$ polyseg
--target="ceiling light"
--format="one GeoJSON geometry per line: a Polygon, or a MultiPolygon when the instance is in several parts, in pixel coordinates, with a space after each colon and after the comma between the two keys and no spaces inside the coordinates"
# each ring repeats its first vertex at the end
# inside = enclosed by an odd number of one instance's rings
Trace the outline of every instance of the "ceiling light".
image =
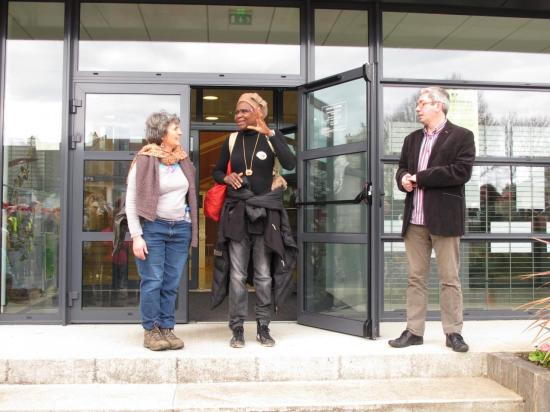
{"type": "Polygon", "coordinates": [[[216,116],[207,116],[206,115],[205,120],[214,121],[218,120],[219,118],[216,116]]]}
{"type": "Polygon", "coordinates": [[[218,100],[218,96],[210,95],[208,95],[203,97],[203,100],[212,100],[210,101],[218,100]]]}

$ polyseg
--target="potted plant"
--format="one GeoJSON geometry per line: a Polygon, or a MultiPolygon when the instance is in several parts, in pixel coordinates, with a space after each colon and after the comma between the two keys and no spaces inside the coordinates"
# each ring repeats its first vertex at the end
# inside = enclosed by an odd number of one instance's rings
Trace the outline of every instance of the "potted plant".
{"type": "MultiPolygon", "coordinates": [[[[538,299],[520,306],[519,309],[534,311],[534,321],[529,325],[528,329],[539,329],[533,341],[538,344],[535,349],[528,354],[528,360],[544,368],[550,368],[550,292],[548,296],[538,299]]],[[[537,273],[522,275],[521,279],[527,280],[550,276],[550,270],[537,273]]],[[[550,247],[550,241],[537,238],[533,239],[546,245],[550,247]]],[[[546,281],[539,288],[548,288],[550,285],[550,281],[546,281]]]]}

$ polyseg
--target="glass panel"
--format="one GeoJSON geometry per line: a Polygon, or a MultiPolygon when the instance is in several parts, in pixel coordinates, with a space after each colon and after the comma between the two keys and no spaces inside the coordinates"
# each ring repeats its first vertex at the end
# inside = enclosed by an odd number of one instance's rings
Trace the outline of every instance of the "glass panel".
{"type": "Polygon", "coordinates": [[[79,70],[92,71],[134,71],[283,74],[300,74],[300,9],[287,7],[225,6],[153,4],[82,3],[81,10],[79,53],[79,70]]]}
{"type": "Polygon", "coordinates": [[[283,122],[286,127],[298,124],[298,95],[297,91],[291,90],[285,90],[283,93],[283,122]]]}
{"type": "MultiPolygon", "coordinates": [[[[550,233],[550,167],[522,166],[500,166],[474,166],[471,180],[466,184],[465,191],[467,213],[466,222],[466,231],[476,233],[550,233]]],[[[386,164],[384,168],[384,233],[401,233],[405,194],[398,190],[394,177],[398,166],[386,164]]]]}
{"type": "MultiPolygon", "coordinates": [[[[218,122],[235,123],[234,112],[239,96],[246,92],[251,92],[251,90],[241,89],[203,89],[203,121],[212,122],[218,122]]],[[[252,92],[257,92],[268,104],[268,115],[265,120],[269,124],[273,124],[274,120],[273,110],[274,110],[273,90],[255,90],[252,92]]]]}
{"type": "MultiPolygon", "coordinates": [[[[548,120],[550,109],[550,92],[476,90],[472,89],[448,89],[451,99],[448,118],[454,123],[472,130],[476,139],[477,156],[520,157],[550,157],[550,124],[548,120]]],[[[405,137],[411,132],[423,126],[417,122],[415,110],[418,89],[413,88],[384,87],[384,153],[399,155],[405,137]]]]}
{"type": "Polygon", "coordinates": [[[126,195],[126,180],[130,164],[130,161],[85,161],[84,172],[84,194],[83,217],[83,231],[112,232],[112,228],[113,218],[120,209],[122,203],[126,195]]]}
{"type": "Polygon", "coordinates": [[[368,308],[368,295],[366,286],[367,246],[362,244],[307,243],[305,253],[306,258],[305,267],[306,278],[305,297],[305,311],[351,319],[366,319],[368,308]]]}
{"type": "Polygon", "coordinates": [[[83,242],[82,287],[82,305],[89,308],[106,307],[132,307],[137,308],[139,304],[139,290],[140,280],[132,250],[131,242],[126,242],[117,254],[112,255],[112,241],[100,242],[83,242]]]}
{"type": "Polygon", "coordinates": [[[366,10],[315,9],[315,78],[319,79],[337,73],[361,66],[368,61],[368,14],[366,10]]]}
{"type": "MultiPolygon", "coordinates": [[[[462,240],[460,248],[460,276],[464,300],[464,309],[469,310],[515,309],[520,305],[529,301],[547,296],[547,290],[539,287],[550,280],[550,276],[527,280],[522,280],[519,275],[550,270],[550,250],[543,243],[519,242],[505,242],[483,241],[469,242],[462,240]]],[[[400,242],[384,242],[384,311],[404,311],[406,307],[407,265],[404,244],[400,242]]],[[[432,254],[430,279],[428,284],[429,298],[429,310],[439,311],[439,284],[434,253],[432,254]]]]}
{"type": "Polygon", "coordinates": [[[197,89],[195,88],[191,88],[191,92],[190,113],[190,120],[193,121],[198,121],[197,116],[197,89]]]}
{"type": "Polygon", "coordinates": [[[550,64],[550,21],[543,19],[456,15],[387,12],[383,14],[383,40],[384,77],[431,79],[473,80],[515,82],[548,82],[547,68],[550,64]]]}
{"type": "Polygon", "coordinates": [[[62,3],[8,2],[8,37],[6,43],[6,79],[3,142],[3,185],[1,273],[0,292],[0,313],[57,313],[58,304],[60,221],[61,166],[62,160],[59,148],[62,135],[62,104],[64,7],[62,3]]]}
{"type": "Polygon", "coordinates": [[[145,120],[152,113],[161,110],[180,115],[180,95],[112,94],[86,94],[85,146],[85,150],[100,151],[137,151],[142,147],[145,128],[145,120]]]}
{"type": "Polygon", "coordinates": [[[307,117],[308,121],[307,144],[308,149],[314,148],[329,147],[366,140],[367,134],[366,89],[366,82],[362,79],[358,79],[307,94],[307,117]]]}
{"type": "MultiPolygon", "coordinates": [[[[306,197],[306,202],[321,202],[337,200],[353,200],[361,191],[366,180],[367,166],[366,154],[362,153],[350,154],[316,159],[307,161],[305,166],[307,186],[305,191],[306,197]]],[[[305,211],[305,231],[310,232],[343,232],[354,233],[367,232],[367,212],[365,203],[351,204],[308,206],[305,211]]]]}
{"type": "Polygon", "coordinates": [[[397,165],[384,164],[384,169],[384,212],[384,225],[383,229],[384,233],[401,233],[403,220],[404,202],[406,194],[398,189],[395,179],[395,175],[399,166],[397,165]]]}

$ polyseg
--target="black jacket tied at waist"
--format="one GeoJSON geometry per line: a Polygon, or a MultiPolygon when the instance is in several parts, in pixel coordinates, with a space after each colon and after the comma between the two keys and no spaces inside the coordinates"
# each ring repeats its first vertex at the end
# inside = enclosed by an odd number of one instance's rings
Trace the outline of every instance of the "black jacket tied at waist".
{"type": "MultiPolygon", "coordinates": [[[[234,190],[228,186],[226,197],[218,227],[218,238],[214,252],[215,256],[214,271],[211,295],[211,308],[217,307],[228,294],[229,276],[229,261],[228,244],[230,240],[239,241],[251,234],[263,234],[265,246],[272,251],[271,272],[273,280],[272,285],[275,309],[279,307],[286,298],[291,288],[292,272],[296,264],[297,246],[292,234],[287,213],[282,204],[283,189],[279,188],[261,195],[255,195],[252,191],[245,189],[234,190]]],[[[252,258],[249,263],[253,265],[252,258]]]]}

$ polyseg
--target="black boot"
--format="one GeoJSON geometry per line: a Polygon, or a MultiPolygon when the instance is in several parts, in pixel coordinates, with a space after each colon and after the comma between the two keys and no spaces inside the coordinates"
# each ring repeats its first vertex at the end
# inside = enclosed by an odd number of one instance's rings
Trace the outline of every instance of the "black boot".
{"type": "Polygon", "coordinates": [[[245,346],[244,333],[244,328],[241,326],[236,326],[232,331],[233,335],[230,341],[230,346],[234,348],[242,348],[245,346]]]}
{"type": "Polygon", "coordinates": [[[270,331],[267,323],[260,323],[260,321],[257,321],[257,341],[261,343],[261,345],[269,347],[271,347],[275,345],[275,340],[270,336],[269,331],[270,331]]]}

